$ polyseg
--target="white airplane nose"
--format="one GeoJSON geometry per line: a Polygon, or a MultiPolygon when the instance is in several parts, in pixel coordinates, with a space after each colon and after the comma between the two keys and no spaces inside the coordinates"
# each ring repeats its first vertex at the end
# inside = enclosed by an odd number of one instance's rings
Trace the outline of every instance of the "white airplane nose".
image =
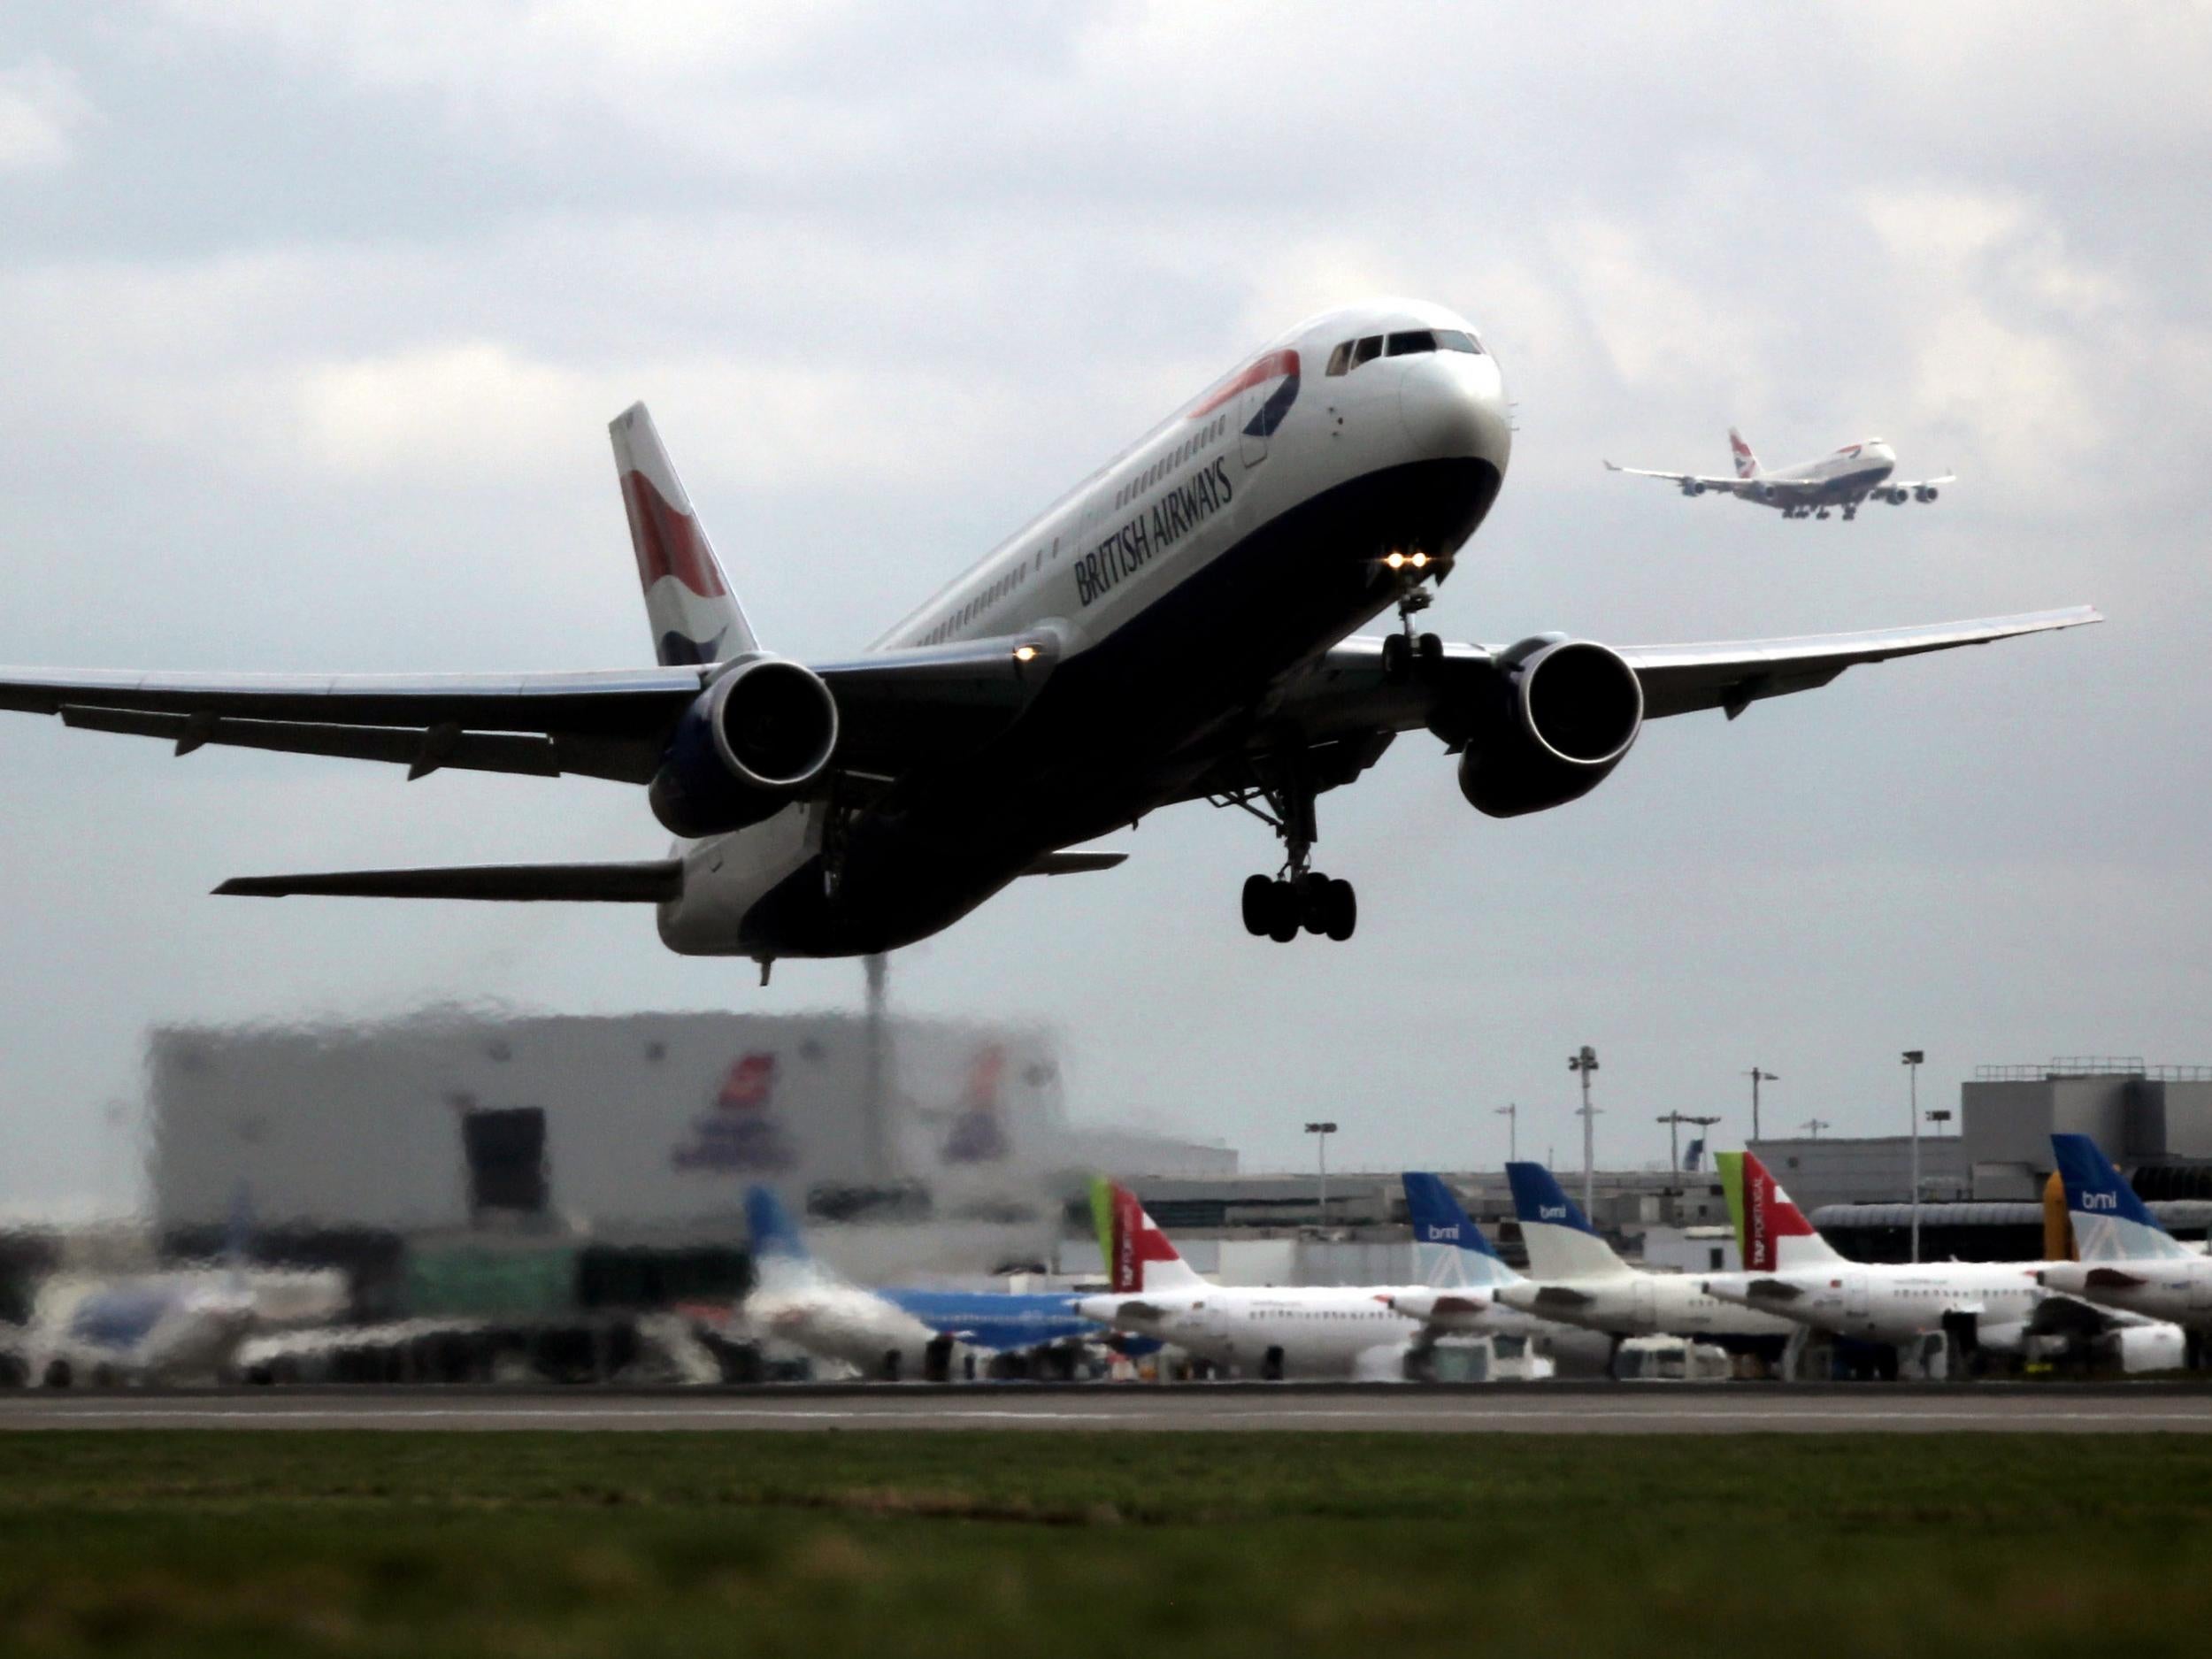
{"type": "Polygon", "coordinates": [[[1492,357],[1462,352],[1436,352],[1407,361],[1400,392],[1401,416],[1419,459],[1478,457],[1504,474],[1510,458],[1511,432],[1502,373],[1492,357]]]}

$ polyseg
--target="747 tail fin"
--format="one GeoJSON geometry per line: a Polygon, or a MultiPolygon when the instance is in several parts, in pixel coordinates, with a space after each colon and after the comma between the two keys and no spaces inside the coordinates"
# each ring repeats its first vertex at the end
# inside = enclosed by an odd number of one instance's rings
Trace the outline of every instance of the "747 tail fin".
{"type": "Polygon", "coordinates": [[[1729,438],[1736,476],[1740,479],[1750,479],[1759,472],[1759,464],[1754,452],[1737,429],[1732,426],[1729,430],[1729,438]]]}
{"type": "Polygon", "coordinates": [[[635,555],[658,661],[664,665],[716,663],[757,649],[757,641],[641,402],[615,419],[609,426],[635,555]]]}

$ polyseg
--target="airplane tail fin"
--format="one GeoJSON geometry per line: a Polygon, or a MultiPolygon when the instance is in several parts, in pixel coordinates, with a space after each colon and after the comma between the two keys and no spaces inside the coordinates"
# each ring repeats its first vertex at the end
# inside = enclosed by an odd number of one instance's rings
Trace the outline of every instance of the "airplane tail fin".
{"type": "Polygon", "coordinates": [[[813,1260],[800,1232],[772,1188],[762,1185],[748,1187],[744,1202],[752,1251],[757,1264],[805,1265],[813,1260]]]}
{"type": "Polygon", "coordinates": [[[1736,476],[1740,479],[1750,479],[1759,472],[1759,464],[1755,454],[1736,427],[1729,428],[1729,438],[1736,476]]]}
{"type": "Polygon", "coordinates": [[[715,663],[758,649],[757,641],[652,423],[649,414],[641,402],[612,420],[610,430],[648,615],[659,661],[664,665],[715,663]]]}
{"type": "Polygon", "coordinates": [[[1133,1193],[1118,1183],[1109,1183],[1113,1223],[1107,1256],[1113,1290],[1118,1294],[1202,1286],[1205,1281],[1187,1264],[1133,1193]]]}
{"type": "Polygon", "coordinates": [[[1433,1286],[1488,1286],[1518,1279],[1467,1213],[1458,1198],[1436,1173],[1406,1171],[1402,1176],[1414,1240],[1416,1270],[1422,1282],[1433,1286]]]}
{"type": "Polygon", "coordinates": [[[2080,1261],[2090,1262],[2182,1256],[2189,1253],[2150,1211],[2093,1139],[2078,1133],[2053,1133],[2052,1141],[2060,1176],[2063,1180],[2080,1261]]]}
{"type": "Polygon", "coordinates": [[[1743,1154],[1744,1202],[1746,1215],[1744,1267],[1750,1271],[1771,1272],[1822,1263],[1839,1263],[1846,1259],[1817,1232],[1755,1154],[1743,1154]]]}
{"type": "Polygon", "coordinates": [[[1747,1154],[1740,1152],[1719,1152],[1714,1156],[1739,1250],[1739,1261],[1748,1263],[1747,1218],[1744,1202],[1744,1159],[1747,1154]]]}
{"type": "Polygon", "coordinates": [[[2081,1255],[2074,1235],[2063,1177],[2055,1170],[2046,1179],[2042,1198],[2044,1218],[2044,1260],[2054,1262],[2078,1262],[2081,1255]]]}
{"type": "Polygon", "coordinates": [[[1532,1275],[1541,1280],[1607,1276],[1629,1271],[1626,1264],[1542,1164],[1516,1161],[1506,1167],[1522,1234],[1528,1249],[1532,1275]]]}

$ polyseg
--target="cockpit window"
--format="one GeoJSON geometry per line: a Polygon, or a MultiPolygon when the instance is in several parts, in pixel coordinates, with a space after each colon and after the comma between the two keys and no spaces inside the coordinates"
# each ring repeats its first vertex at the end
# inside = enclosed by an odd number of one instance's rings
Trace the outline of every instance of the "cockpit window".
{"type": "Polygon", "coordinates": [[[1482,355],[1482,346],[1472,335],[1464,331],[1440,329],[1433,331],[1437,349],[1482,355]]]}
{"type": "Polygon", "coordinates": [[[1352,342],[1347,341],[1338,344],[1332,352],[1327,363],[1326,374],[1332,376],[1342,375],[1348,369],[1352,342]]]}
{"type": "Polygon", "coordinates": [[[1391,357],[1432,352],[1437,349],[1437,339],[1433,331],[1420,330],[1391,334],[1388,337],[1386,355],[1391,357]]]}
{"type": "Polygon", "coordinates": [[[1356,342],[1353,348],[1352,366],[1356,367],[1379,356],[1383,339],[1379,334],[1363,338],[1356,342]]]}

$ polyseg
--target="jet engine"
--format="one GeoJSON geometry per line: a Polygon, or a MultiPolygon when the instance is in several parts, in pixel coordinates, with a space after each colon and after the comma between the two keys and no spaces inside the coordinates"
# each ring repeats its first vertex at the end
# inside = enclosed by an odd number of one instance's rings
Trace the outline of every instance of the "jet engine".
{"type": "Polygon", "coordinates": [[[1611,649],[1593,641],[1545,636],[1524,641],[1502,654],[1485,691],[1458,721],[1467,742],[1459,766],[1459,785],[1467,802],[1489,817],[1506,818],[1548,809],[1578,799],[1607,777],[1635,741],[1643,719],[1644,701],[1640,680],[1629,664],[1611,649]]]}
{"type": "Polygon", "coordinates": [[[1925,485],[1916,488],[1913,492],[1916,501],[1923,503],[1932,503],[1938,499],[1939,492],[1935,486],[1925,485]]]}
{"type": "Polygon", "coordinates": [[[788,659],[763,656],[742,659],[701,694],[682,715],[664,761],[649,790],[649,805],[661,824],[678,836],[695,838],[729,832],[766,819],[802,794],[825,772],[836,745],[840,723],[834,695],[818,674],[788,659]]]}
{"type": "Polygon", "coordinates": [[[1701,496],[1704,493],[1707,487],[1702,483],[1694,480],[1683,482],[1682,490],[1686,496],[1694,497],[1701,496]]]}

